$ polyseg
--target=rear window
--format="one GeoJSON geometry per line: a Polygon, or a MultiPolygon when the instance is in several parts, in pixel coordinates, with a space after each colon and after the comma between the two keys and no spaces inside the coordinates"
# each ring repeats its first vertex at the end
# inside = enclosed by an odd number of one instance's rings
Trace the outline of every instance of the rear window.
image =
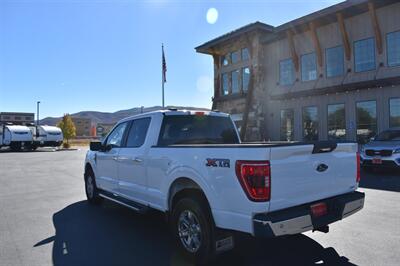
{"type": "Polygon", "coordinates": [[[230,118],[226,117],[213,116],[183,115],[169,115],[164,117],[160,133],[158,144],[160,146],[164,146],[178,144],[237,144],[239,141],[235,128],[230,118]]]}

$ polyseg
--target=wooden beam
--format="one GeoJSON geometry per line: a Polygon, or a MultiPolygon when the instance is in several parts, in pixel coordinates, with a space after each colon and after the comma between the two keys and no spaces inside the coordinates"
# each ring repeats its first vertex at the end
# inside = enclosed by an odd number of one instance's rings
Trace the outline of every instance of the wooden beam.
{"type": "MultiPolygon", "coordinates": [[[[220,77],[220,73],[219,73],[221,62],[221,56],[216,54],[213,54],[214,68],[214,98],[218,98],[220,95],[221,90],[220,77]]],[[[214,106],[214,100],[213,102],[213,108],[214,106]]]]}
{"type": "Polygon", "coordinates": [[[349,40],[348,33],[347,33],[343,17],[344,16],[340,13],[338,13],[336,14],[338,23],[342,38],[343,46],[344,46],[345,56],[347,61],[351,60],[351,48],[349,40]]]}
{"type": "Polygon", "coordinates": [[[318,64],[321,68],[323,66],[322,63],[323,63],[322,56],[322,52],[319,40],[317,35],[315,23],[314,22],[310,22],[309,25],[310,30],[313,43],[315,51],[316,51],[318,64]]]}
{"type": "Polygon", "coordinates": [[[293,33],[291,30],[287,30],[286,33],[289,45],[289,48],[291,53],[291,57],[293,61],[294,66],[297,73],[299,70],[299,60],[295,47],[293,39],[293,33]]]}
{"type": "Polygon", "coordinates": [[[374,31],[377,49],[379,54],[382,54],[383,51],[382,38],[381,32],[377,17],[376,15],[374,3],[370,2],[368,2],[368,6],[369,12],[371,18],[372,24],[374,31]]]}
{"type": "Polygon", "coordinates": [[[251,62],[249,66],[250,74],[248,88],[246,98],[245,106],[243,114],[242,125],[240,132],[240,137],[242,141],[245,141],[246,137],[248,118],[250,110],[252,104],[254,88],[254,69],[252,61],[252,59],[254,55],[254,50],[252,44],[248,35],[246,35],[246,45],[249,51],[250,62],[251,62]]]}

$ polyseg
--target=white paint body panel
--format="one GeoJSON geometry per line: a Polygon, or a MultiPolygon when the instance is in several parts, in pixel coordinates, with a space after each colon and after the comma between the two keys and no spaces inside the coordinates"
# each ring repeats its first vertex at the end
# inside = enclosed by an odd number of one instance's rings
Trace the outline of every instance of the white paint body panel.
{"type": "Polygon", "coordinates": [[[8,126],[4,126],[4,128],[2,136],[2,141],[1,145],[7,146],[8,144],[9,146],[11,142],[30,142],[34,139],[33,138],[32,134],[29,128],[25,126],[15,125],[6,125],[8,126]]]}
{"type": "MultiPolygon", "coordinates": [[[[275,147],[250,147],[244,144],[239,147],[183,147],[156,147],[163,117],[163,111],[136,116],[122,121],[128,121],[136,118],[151,117],[151,121],[145,143],[140,149],[132,149],[126,148],[108,155],[112,157],[117,156],[118,160],[105,160],[102,153],[89,151],[86,157],[86,163],[90,163],[95,173],[98,186],[104,189],[124,196],[161,211],[168,211],[169,205],[168,198],[171,185],[177,178],[186,177],[195,182],[203,191],[210,205],[215,223],[217,227],[245,232],[253,234],[253,214],[278,210],[329,197],[353,191],[357,188],[356,177],[356,144],[339,144],[336,150],[328,153],[312,154],[312,145],[306,145],[275,147]],[[235,172],[235,164],[236,160],[271,160],[271,202],[254,202],[249,200],[239,182],[235,172]],[[206,167],[206,158],[222,158],[230,160],[230,167],[206,167]],[[322,173],[315,171],[319,163],[325,163],[329,166],[328,170],[322,173]],[[142,161],[140,166],[130,160],[139,155],[142,161]]],[[[226,116],[226,114],[214,113],[209,115],[217,115],[226,116]]]]}

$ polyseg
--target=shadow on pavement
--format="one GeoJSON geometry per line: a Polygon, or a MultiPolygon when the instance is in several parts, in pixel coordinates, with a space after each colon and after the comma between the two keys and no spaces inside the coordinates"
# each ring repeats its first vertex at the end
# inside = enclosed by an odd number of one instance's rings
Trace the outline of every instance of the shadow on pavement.
{"type": "Polygon", "coordinates": [[[75,151],[79,149],[75,148],[65,149],[60,148],[62,149],[50,148],[50,147],[48,148],[39,148],[35,150],[26,150],[14,151],[8,148],[0,148],[0,153],[29,153],[46,152],[51,152],[68,151],[75,151]]]}
{"type": "MultiPolygon", "coordinates": [[[[193,265],[183,259],[175,249],[169,234],[168,227],[161,213],[153,212],[143,215],[139,215],[128,209],[111,202],[106,201],[100,206],[91,206],[85,200],[70,205],[54,214],[53,218],[56,234],[37,243],[35,247],[53,243],[53,265],[168,265],[193,265]]],[[[273,239],[255,239],[241,234],[236,240],[236,248],[218,257],[214,265],[352,265],[347,258],[341,256],[332,248],[325,248],[312,239],[304,235],[298,235],[285,238],[273,239]]]]}
{"type": "Polygon", "coordinates": [[[391,191],[400,192],[400,172],[392,169],[362,169],[361,174],[360,187],[365,188],[383,190],[391,191]]]}

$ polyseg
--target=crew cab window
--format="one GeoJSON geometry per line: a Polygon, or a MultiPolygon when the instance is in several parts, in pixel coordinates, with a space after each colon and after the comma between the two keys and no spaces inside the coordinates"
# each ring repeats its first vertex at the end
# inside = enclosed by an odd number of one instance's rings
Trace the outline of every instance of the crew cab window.
{"type": "Polygon", "coordinates": [[[132,121],[132,124],[128,134],[127,140],[126,147],[139,147],[143,145],[145,140],[150,122],[151,118],[141,118],[143,119],[139,119],[132,121]]]}
{"type": "Polygon", "coordinates": [[[127,122],[125,122],[120,124],[111,132],[106,141],[106,145],[111,145],[114,147],[120,147],[122,144],[124,134],[127,124],[127,122]]]}
{"type": "Polygon", "coordinates": [[[178,144],[237,144],[239,141],[235,128],[230,118],[226,117],[200,115],[169,115],[164,117],[158,143],[159,146],[164,146],[178,144]]]}

